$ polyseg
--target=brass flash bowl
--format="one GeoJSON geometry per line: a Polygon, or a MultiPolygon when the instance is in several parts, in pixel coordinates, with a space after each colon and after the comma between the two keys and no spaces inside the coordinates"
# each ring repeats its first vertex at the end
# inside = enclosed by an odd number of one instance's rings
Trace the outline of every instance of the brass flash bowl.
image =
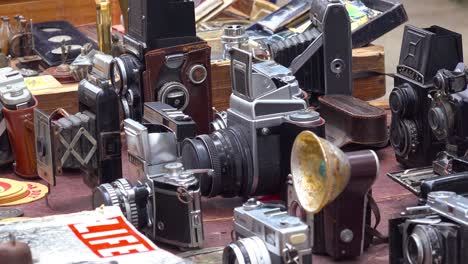
{"type": "Polygon", "coordinates": [[[319,137],[310,131],[303,131],[296,138],[292,149],[291,158],[291,172],[294,186],[299,202],[305,211],[309,213],[317,213],[325,206],[336,198],[344,189],[348,183],[351,171],[349,161],[346,155],[337,147],[328,141],[319,137]]]}

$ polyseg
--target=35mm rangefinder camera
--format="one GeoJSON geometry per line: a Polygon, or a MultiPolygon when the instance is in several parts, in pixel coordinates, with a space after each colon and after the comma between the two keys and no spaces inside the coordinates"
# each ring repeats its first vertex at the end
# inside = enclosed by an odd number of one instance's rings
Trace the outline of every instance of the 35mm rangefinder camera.
{"type": "Polygon", "coordinates": [[[468,258],[468,252],[467,248],[468,234],[467,228],[468,218],[468,199],[452,192],[445,192],[433,192],[428,195],[427,205],[423,206],[407,208],[399,217],[389,220],[390,264],[444,263],[449,264],[458,264],[465,263],[468,258]]]}
{"type": "Polygon", "coordinates": [[[298,218],[293,216],[289,216],[287,211],[282,211],[281,206],[273,204],[264,204],[252,198],[247,201],[242,207],[235,208],[234,213],[234,230],[237,238],[246,238],[257,237],[261,240],[253,240],[251,245],[248,243],[244,250],[238,250],[235,248],[244,247],[243,239],[235,242],[227,246],[224,251],[223,263],[249,263],[249,258],[252,263],[291,263],[310,264],[312,261],[312,248],[309,227],[298,218]],[[271,262],[259,261],[257,259],[267,259],[270,258],[271,262]],[[269,257],[263,249],[265,245],[269,253],[269,257]]]}
{"type": "Polygon", "coordinates": [[[127,178],[118,180],[109,184],[103,184],[95,189],[93,195],[93,206],[98,208],[101,204],[119,206],[128,220],[152,240],[162,242],[182,248],[201,248],[204,242],[201,203],[200,183],[196,174],[207,174],[210,170],[184,170],[183,165],[177,161],[177,141],[174,133],[162,125],[156,124],[147,124],[143,125],[131,119],[125,119],[124,124],[127,139],[130,168],[130,174],[127,178]]]}

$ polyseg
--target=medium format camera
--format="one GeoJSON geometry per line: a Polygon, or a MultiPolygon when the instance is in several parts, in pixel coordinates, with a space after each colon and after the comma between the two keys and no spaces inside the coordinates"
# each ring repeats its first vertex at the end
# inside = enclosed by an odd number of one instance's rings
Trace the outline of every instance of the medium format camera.
{"type": "Polygon", "coordinates": [[[389,230],[390,264],[402,264],[437,263],[452,264],[465,263],[468,258],[468,251],[466,247],[466,242],[468,238],[467,227],[467,216],[466,212],[468,205],[468,199],[452,192],[433,192],[429,194],[427,204],[423,206],[407,208],[399,217],[389,220],[389,230]]]}
{"type": "Polygon", "coordinates": [[[447,146],[447,150],[455,155],[463,156],[468,148],[468,125],[466,121],[466,116],[468,113],[468,92],[467,87],[468,81],[464,63],[459,63],[454,71],[444,69],[438,71],[434,79],[434,90],[430,92],[431,98],[431,104],[428,115],[428,121],[434,135],[437,139],[446,142],[447,146]]]}
{"type": "Polygon", "coordinates": [[[93,191],[93,207],[98,207],[103,204],[109,206],[119,206],[128,220],[137,228],[154,241],[158,241],[182,248],[198,248],[203,246],[203,229],[200,187],[199,181],[195,174],[209,173],[209,170],[184,170],[182,164],[177,162],[177,145],[175,134],[162,125],[152,124],[143,125],[131,119],[125,119],[124,124],[128,147],[130,167],[130,176],[126,179],[120,179],[112,183],[100,185],[93,191]]]}
{"type": "Polygon", "coordinates": [[[112,68],[112,83],[116,92],[120,95],[122,108],[126,118],[131,118],[137,121],[142,121],[143,102],[160,101],[178,109],[191,116],[197,124],[199,133],[209,133],[209,123],[212,119],[211,98],[211,71],[210,56],[211,50],[207,43],[196,37],[194,10],[194,3],[190,1],[174,0],[153,1],[149,0],[136,0],[129,2],[129,27],[128,34],[123,37],[127,53],[115,59],[112,68]]]}
{"type": "Polygon", "coordinates": [[[35,112],[36,148],[39,175],[55,186],[55,175],[62,174],[62,168],[80,168],[85,171],[84,182],[91,187],[110,182],[122,177],[120,127],[118,105],[118,95],[110,88],[109,77],[109,72],[112,56],[99,54],[94,57],[93,69],[87,80],[82,80],[78,87],[79,114],[69,115],[64,109],[58,109],[49,116],[37,108],[35,112]]]}
{"type": "Polygon", "coordinates": [[[233,47],[231,51],[231,71],[233,92],[230,99],[230,107],[227,111],[227,128],[218,130],[208,135],[200,135],[193,139],[187,139],[183,142],[182,151],[182,160],[185,167],[189,169],[202,168],[210,168],[214,170],[214,177],[202,179],[202,195],[210,197],[220,195],[227,197],[240,196],[251,196],[278,193],[285,184],[289,173],[290,156],[292,145],[296,136],[302,131],[307,130],[313,131],[320,135],[324,134],[324,121],[317,112],[308,109],[307,103],[302,99],[303,92],[299,87],[295,78],[288,69],[272,61],[263,62],[252,65],[252,54],[233,47]]]}
{"type": "Polygon", "coordinates": [[[311,104],[317,104],[318,96],[326,94],[337,94],[352,95],[353,88],[352,77],[352,49],[351,28],[350,19],[345,7],[342,3],[327,1],[311,1],[310,16],[313,26],[302,33],[280,40],[270,39],[267,43],[268,49],[274,60],[284,66],[289,67],[297,78],[301,87],[304,87],[311,97],[309,99],[311,104]]]}
{"type": "Polygon", "coordinates": [[[287,263],[293,263],[308,264],[312,263],[312,248],[309,227],[298,218],[293,216],[289,216],[286,211],[282,211],[281,206],[272,204],[264,204],[252,198],[247,201],[243,206],[234,209],[234,229],[237,239],[243,238],[232,243],[225,248],[223,254],[223,264],[246,263],[258,264],[263,263],[272,263],[276,264],[287,263]],[[251,239],[255,237],[260,239],[251,239]]]}
{"type": "MultiPolygon", "coordinates": [[[[435,158],[437,153],[443,150],[446,143],[434,134],[428,117],[432,102],[428,95],[435,88],[433,80],[439,69],[454,69],[458,62],[463,60],[461,35],[437,26],[423,29],[408,25],[405,28],[400,56],[400,60],[394,80],[395,87],[390,94],[390,106],[392,113],[392,118],[390,132],[390,140],[398,162],[407,167],[415,167],[428,166],[435,158]]],[[[432,113],[433,117],[440,114],[432,113]]]]}

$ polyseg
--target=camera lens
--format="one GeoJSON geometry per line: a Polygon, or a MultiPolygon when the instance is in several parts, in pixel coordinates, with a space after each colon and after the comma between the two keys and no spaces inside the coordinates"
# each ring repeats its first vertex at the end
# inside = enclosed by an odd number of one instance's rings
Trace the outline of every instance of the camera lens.
{"type": "Polygon", "coordinates": [[[140,72],[143,66],[140,62],[135,56],[128,54],[124,54],[114,59],[112,63],[110,68],[111,72],[110,73],[112,85],[114,89],[118,95],[122,95],[126,94],[128,87],[136,81],[137,76],[135,76],[135,70],[140,72]]]}
{"type": "Polygon", "coordinates": [[[405,242],[404,249],[404,256],[407,263],[414,264],[437,263],[444,263],[443,258],[443,246],[444,244],[443,237],[435,227],[428,225],[416,225],[413,230],[411,234],[405,242]]]}
{"type": "Polygon", "coordinates": [[[189,102],[189,93],[186,87],[182,84],[178,82],[168,82],[163,85],[160,89],[158,93],[158,98],[161,102],[169,105],[182,111],[188,106],[189,102]]]}
{"type": "Polygon", "coordinates": [[[438,106],[434,106],[436,107],[431,107],[428,113],[428,122],[434,134],[438,140],[442,140],[446,138],[450,129],[449,124],[449,120],[443,108],[438,106]]]}
{"type": "Polygon", "coordinates": [[[200,135],[193,139],[186,139],[182,144],[182,161],[186,169],[198,169],[209,168],[214,170],[214,175],[210,178],[206,177],[201,179],[201,191],[204,196],[213,197],[213,196],[222,195],[226,197],[245,196],[252,194],[256,190],[251,190],[253,183],[253,169],[251,153],[249,145],[244,134],[241,130],[234,126],[226,129],[218,130],[209,135],[200,135]]]}
{"type": "Polygon", "coordinates": [[[127,220],[133,225],[138,228],[143,227],[146,223],[147,218],[146,203],[149,193],[144,185],[132,187],[128,180],[122,178],[110,183],[102,184],[94,189],[92,198],[93,208],[96,208],[102,205],[109,206],[119,206],[127,220]]]}
{"type": "Polygon", "coordinates": [[[417,95],[414,89],[408,84],[405,84],[401,86],[394,88],[390,95],[389,99],[391,111],[395,114],[401,117],[405,117],[414,114],[417,109],[417,95]]]}
{"type": "Polygon", "coordinates": [[[250,237],[248,238],[241,239],[230,244],[223,250],[223,264],[267,264],[271,263],[269,252],[264,242],[260,238],[256,237],[250,237]]]}
{"type": "Polygon", "coordinates": [[[397,156],[405,157],[412,152],[414,152],[418,145],[419,144],[418,139],[418,133],[417,126],[415,122],[411,120],[402,120],[400,121],[392,121],[390,129],[391,130],[390,135],[390,142],[397,156]]]}

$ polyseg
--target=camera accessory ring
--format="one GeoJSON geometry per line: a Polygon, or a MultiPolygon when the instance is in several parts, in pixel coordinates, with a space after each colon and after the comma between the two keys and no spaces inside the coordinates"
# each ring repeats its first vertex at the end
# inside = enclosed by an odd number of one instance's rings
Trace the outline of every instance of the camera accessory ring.
{"type": "Polygon", "coordinates": [[[210,193],[207,197],[213,197],[219,194],[217,192],[221,187],[222,183],[220,180],[222,175],[222,167],[220,161],[219,163],[219,158],[217,149],[210,137],[207,135],[200,135],[196,137],[205,145],[205,146],[208,152],[208,155],[211,162],[212,168],[214,171],[214,175],[212,178],[211,188],[210,193]]]}
{"type": "Polygon", "coordinates": [[[194,84],[198,84],[197,85],[202,83],[206,80],[208,76],[208,72],[206,67],[204,65],[200,64],[194,64],[196,65],[192,65],[189,70],[188,75],[189,80],[194,84]]]}
{"type": "Polygon", "coordinates": [[[130,107],[126,98],[125,97],[121,97],[120,100],[122,109],[125,119],[130,118],[131,118],[130,109],[130,107]]]}
{"type": "Polygon", "coordinates": [[[239,171],[242,171],[242,164],[239,163],[242,162],[242,158],[237,160],[236,156],[236,152],[239,153],[240,152],[238,147],[239,145],[235,135],[232,133],[231,129],[226,129],[224,130],[220,130],[213,132],[212,136],[213,138],[213,142],[219,151],[222,147],[222,151],[218,153],[223,153],[219,156],[224,158],[223,167],[222,167],[224,172],[223,175],[228,175],[232,180],[228,182],[224,182],[223,187],[222,185],[223,194],[230,197],[235,196],[242,188],[242,176],[239,175],[239,171]],[[232,136],[228,136],[230,132],[232,136]],[[214,140],[215,137],[218,140],[214,140]],[[235,141],[234,143],[231,141],[235,141]]]}
{"type": "Polygon", "coordinates": [[[158,100],[164,103],[174,107],[181,111],[184,111],[188,106],[190,99],[189,91],[188,90],[183,84],[179,82],[174,81],[172,82],[168,82],[162,85],[158,92],[158,100]],[[171,104],[168,100],[168,96],[172,93],[173,93],[176,91],[182,92],[183,95],[185,100],[184,99],[184,104],[180,107],[175,106],[171,104]]]}
{"type": "Polygon", "coordinates": [[[241,156],[240,159],[236,159],[239,163],[241,172],[236,174],[239,176],[238,180],[241,184],[240,189],[241,187],[241,194],[244,196],[251,196],[256,192],[259,180],[258,177],[254,177],[253,168],[253,163],[251,155],[250,148],[247,148],[249,145],[246,139],[241,135],[243,134],[241,130],[234,125],[225,131],[232,135],[232,139],[236,141],[235,146],[242,146],[238,150],[241,156]],[[244,177],[245,175],[249,176],[252,175],[252,177],[244,177]],[[248,179],[245,183],[244,180],[246,178],[248,179]]]}
{"type": "Polygon", "coordinates": [[[255,235],[251,237],[243,238],[237,241],[231,243],[224,248],[223,253],[222,260],[223,258],[223,264],[232,264],[236,263],[241,264],[268,264],[272,263],[269,251],[264,241],[255,235]]]}
{"type": "Polygon", "coordinates": [[[439,140],[444,140],[448,138],[453,132],[455,124],[455,120],[454,119],[455,113],[450,103],[448,97],[446,101],[445,98],[440,97],[436,97],[432,102],[428,112],[428,123],[435,137],[439,140]]]}
{"type": "Polygon", "coordinates": [[[132,192],[133,191],[131,186],[127,179],[121,178],[113,182],[114,186],[120,191],[122,196],[124,196],[120,198],[124,198],[122,203],[125,207],[126,211],[125,216],[126,214],[127,219],[133,226],[138,227],[139,225],[139,219],[137,205],[136,205],[134,197],[130,197],[130,192],[132,192]]]}
{"type": "Polygon", "coordinates": [[[110,71],[111,81],[112,85],[117,94],[120,96],[125,93],[122,92],[126,90],[127,90],[128,75],[125,69],[125,65],[121,57],[116,57],[118,58],[114,58],[110,66],[111,73],[110,71]],[[115,80],[115,70],[117,70],[119,74],[120,78],[119,82],[121,83],[119,88],[116,87],[115,80]]]}
{"type": "Polygon", "coordinates": [[[94,189],[93,192],[93,207],[96,208],[102,205],[103,204],[107,206],[120,206],[118,195],[114,188],[111,184],[107,183],[103,184],[102,184],[94,189]],[[97,202],[96,198],[98,194],[99,194],[102,199],[97,203],[102,203],[100,204],[95,203],[97,202]],[[108,193],[108,197],[104,197],[104,194],[108,193]]]}
{"type": "Polygon", "coordinates": [[[412,120],[405,119],[401,120],[392,120],[390,127],[391,132],[390,141],[391,145],[394,150],[396,155],[402,157],[407,157],[412,153],[416,152],[417,148],[419,145],[418,133],[418,129],[417,124],[412,120]]]}
{"type": "Polygon", "coordinates": [[[414,88],[408,83],[405,83],[399,86],[394,87],[389,96],[389,101],[390,109],[392,113],[401,117],[405,117],[414,115],[417,112],[419,103],[418,99],[418,95],[414,88]]]}

